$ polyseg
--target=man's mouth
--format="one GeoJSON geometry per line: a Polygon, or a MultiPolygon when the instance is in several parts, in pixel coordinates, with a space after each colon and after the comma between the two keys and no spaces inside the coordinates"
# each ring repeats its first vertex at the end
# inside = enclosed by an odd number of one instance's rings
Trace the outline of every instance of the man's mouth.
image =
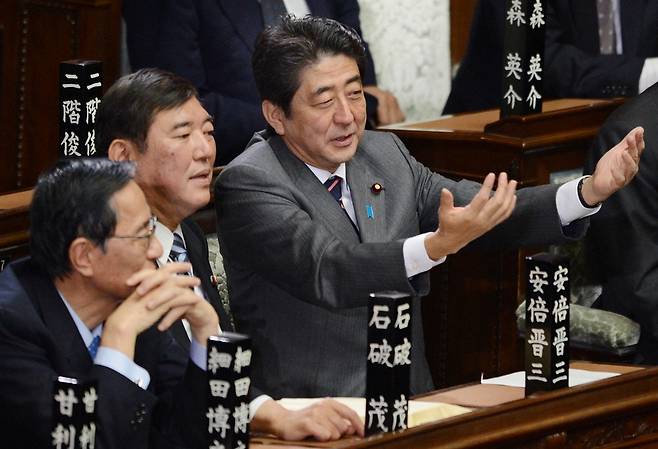
{"type": "Polygon", "coordinates": [[[342,135],[332,139],[338,146],[347,146],[351,144],[354,136],[354,133],[350,133],[348,134],[342,135]]]}
{"type": "Polygon", "coordinates": [[[191,176],[190,179],[201,180],[209,180],[212,172],[213,171],[209,169],[205,169],[205,170],[200,171],[191,176]]]}

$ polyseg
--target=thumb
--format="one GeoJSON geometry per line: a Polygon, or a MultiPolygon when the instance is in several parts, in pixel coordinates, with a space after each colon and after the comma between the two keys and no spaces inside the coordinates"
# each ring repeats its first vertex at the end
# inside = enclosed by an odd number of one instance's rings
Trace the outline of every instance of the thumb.
{"type": "Polygon", "coordinates": [[[452,194],[448,189],[444,188],[443,188],[441,192],[440,201],[440,205],[439,210],[443,210],[446,211],[450,209],[454,208],[454,198],[452,194]]]}

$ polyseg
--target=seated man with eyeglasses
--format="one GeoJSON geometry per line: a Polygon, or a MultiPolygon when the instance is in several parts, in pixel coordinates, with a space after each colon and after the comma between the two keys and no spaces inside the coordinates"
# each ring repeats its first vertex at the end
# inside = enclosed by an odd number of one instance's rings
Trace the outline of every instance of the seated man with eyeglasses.
{"type": "Polygon", "coordinates": [[[98,386],[96,448],[199,447],[205,446],[205,363],[207,339],[218,332],[218,317],[211,305],[192,291],[199,282],[197,277],[176,275],[191,270],[188,263],[173,263],[157,270],[154,263],[163,249],[153,236],[156,221],[143,193],[134,180],[134,164],[99,159],[65,161],[39,178],[30,211],[30,257],[10,264],[0,276],[0,430],[3,447],[44,448],[52,445],[53,383],[57,376],[97,380],[98,386]],[[165,330],[181,317],[190,323],[192,340],[188,355],[165,330]]]}

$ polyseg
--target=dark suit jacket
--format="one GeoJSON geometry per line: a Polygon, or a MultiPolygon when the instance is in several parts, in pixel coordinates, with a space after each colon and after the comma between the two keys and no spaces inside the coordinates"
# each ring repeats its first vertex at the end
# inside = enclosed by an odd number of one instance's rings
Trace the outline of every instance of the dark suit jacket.
{"type": "Polygon", "coordinates": [[[645,130],[646,149],[642,156],[638,173],[630,184],[613,195],[603,204],[602,208],[591,220],[591,228],[586,239],[590,265],[596,269],[598,281],[602,283],[603,291],[594,306],[627,316],[641,325],[640,351],[645,363],[658,363],[658,86],[654,85],[642,94],[626,103],[612,114],[602,127],[588,155],[585,171],[591,173],[600,157],[635,126],[643,126],[645,130]]]}
{"type": "MultiPolygon", "coordinates": [[[[208,300],[218,314],[222,331],[230,332],[234,331],[229,304],[222,304],[216,285],[211,281],[213,274],[209,262],[209,257],[207,241],[203,232],[193,220],[189,219],[181,222],[181,227],[185,241],[189,259],[195,275],[200,278],[202,287],[206,295],[208,300]]],[[[179,321],[172,326],[171,331],[177,341],[187,352],[191,343],[182,323],[179,321]]]]}
{"type": "MultiPolygon", "coordinates": [[[[223,165],[242,152],[254,132],[267,126],[261,111],[261,102],[252,72],[251,59],[256,38],[264,26],[258,0],[158,0],[159,7],[154,13],[159,15],[157,25],[153,19],[152,0],[126,0],[124,7],[124,15],[128,28],[128,42],[131,59],[131,65],[134,70],[148,66],[156,66],[176,73],[190,80],[199,89],[206,109],[214,116],[217,147],[217,165],[223,165]],[[157,26],[157,30],[149,32],[143,31],[135,33],[157,36],[157,44],[150,43],[149,39],[141,40],[131,39],[131,26],[139,29],[142,25],[148,28],[157,26]]],[[[312,15],[335,19],[361,32],[359,21],[359,8],[357,0],[306,0],[312,15]]],[[[376,84],[372,60],[368,52],[368,62],[363,84],[376,84]]],[[[376,102],[372,97],[368,104],[368,112],[376,114],[376,102]]]]}
{"type": "MultiPolygon", "coordinates": [[[[545,56],[544,63],[544,93],[546,98],[632,96],[637,94],[639,79],[645,58],[658,56],[658,2],[647,0],[620,0],[620,7],[623,49],[624,55],[600,55],[596,0],[548,0],[545,56]]],[[[451,91],[443,112],[448,113],[466,112],[499,107],[502,87],[502,68],[504,64],[503,43],[507,0],[479,0],[472,23],[468,48],[452,84],[451,91]]]]}
{"type": "Polygon", "coordinates": [[[658,2],[650,0],[619,0],[623,48],[623,55],[600,55],[599,46],[598,24],[596,0],[549,0],[547,6],[547,25],[545,67],[545,88],[547,96],[562,97],[599,97],[632,96],[637,94],[640,75],[645,58],[658,56],[658,2]]]}
{"type": "Polygon", "coordinates": [[[457,72],[452,82],[450,93],[443,110],[443,114],[452,114],[500,107],[502,78],[503,56],[503,44],[506,0],[480,0],[476,7],[471,25],[468,46],[457,72]]]}
{"type": "Polygon", "coordinates": [[[97,448],[196,447],[201,447],[205,441],[205,373],[193,364],[168,333],[161,333],[154,327],[142,333],[137,340],[134,361],[149,372],[151,379],[148,389],[144,390],[125,377],[108,368],[94,365],[71,317],[51,281],[27,259],[11,264],[0,276],[0,409],[0,430],[3,448],[44,448],[50,446],[53,382],[57,376],[98,379],[98,398],[96,408],[98,415],[97,448]]]}
{"type": "MultiPolygon", "coordinates": [[[[252,378],[266,393],[279,397],[361,396],[365,394],[367,307],[368,294],[374,291],[397,290],[414,297],[411,389],[414,394],[431,390],[432,382],[425,359],[420,298],[429,291],[429,272],[407,279],[402,252],[403,239],[436,229],[440,190],[445,187],[453,192],[457,204],[465,205],[479,189],[479,184],[467,181],[455,182],[433,173],[413,159],[399,139],[392,134],[366,131],[355,155],[346,168],[360,235],[331,195],[306,166],[290,152],[278,136],[253,145],[223,170],[215,186],[219,241],[223,251],[233,312],[238,330],[252,336],[255,349],[252,361],[252,378]],[[378,195],[370,190],[376,181],[385,187],[378,195]],[[366,208],[372,206],[375,218],[369,219],[366,208]]],[[[487,235],[478,244],[496,247],[532,244],[541,245],[564,238],[555,203],[556,185],[521,190],[513,217],[487,235]]],[[[582,235],[584,222],[571,224],[567,231],[582,235]]]]}

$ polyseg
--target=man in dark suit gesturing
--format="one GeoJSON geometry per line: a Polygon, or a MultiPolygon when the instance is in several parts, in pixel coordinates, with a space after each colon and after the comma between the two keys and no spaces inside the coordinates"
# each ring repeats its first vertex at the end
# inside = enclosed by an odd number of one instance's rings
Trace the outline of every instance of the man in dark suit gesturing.
{"type": "Polygon", "coordinates": [[[199,447],[205,445],[205,348],[208,337],[217,333],[218,319],[211,306],[189,289],[199,283],[196,277],[176,275],[190,269],[189,264],[173,264],[156,271],[153,263],[163,249],[154,237],[154,219],[143,193],[133,180],[134,166],[103,160],[77,160],[65,162],[40,178],[31,207],[30,245],[32,258],[12,263],[0,276],[0,426],[3,447],[42,448],[51,446],[53,382],[58,376],[98,380],[96,448],[199,447]],[[193,337],[188,356],[164,330],[181,317],[188,319],[193,337]],[[91,343],[100,336],[100,345],[91,343]]]}
{"type": "Polygon", "coordinates": [[[254,75],[262,98],[262,109],[270,129],[221,172],[215,187],[219,239],[224,253],[233,310],[238,328],[251,335],[259,349],[252,362],[254,381],[276,396],[359,396],[365,393],[367,302],[369,292],[393,289],[415,296],[411,385],[412,394],[426,391],[433,387],[424,355],[419,298],[429,292],[428,270],[482,235],[477,244],[495,246],[540,245],[582,235],[587,221],[580,219],[595,212],[599,204],[633,177],[643,144],[641,128],[634,130],[600,161],[593,176],[559,186],[542,186],[516,192],[516,183],[500,173],[496,193],[492,192],[495,176],[489,173],[482,185],[466,181],[455,182],[433,173],[416,161],[394,135],[364,130],[365,104],[361,79],[365,51],[357,34],[329,18],[285,19],[280,26],[264,30],[257,42],[253,62],[254,75]]]}

